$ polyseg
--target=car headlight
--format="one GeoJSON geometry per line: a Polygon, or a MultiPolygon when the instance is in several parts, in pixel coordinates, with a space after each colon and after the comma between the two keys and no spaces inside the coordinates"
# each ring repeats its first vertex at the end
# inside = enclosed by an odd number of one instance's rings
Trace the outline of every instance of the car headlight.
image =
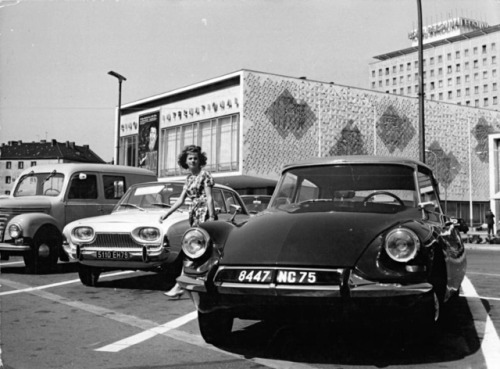
{"type": "Polygon", "coordinates": [[[145,227],[137,229],[136,229],[134,233],[141,241],[145,241],[152,242],[156,241],[160,238],[161,234],[160,230],[158,228],[152,227],[145,227]]]}
{"type": "Polygon", "coordinates": [[[390,258],[398,262],[406,262],[414,258],[418,251],[420,247],[420,241],[417,235],[412,231],[406,228],[398,228],[390,231],[387,235],[385,241],[384,247],[386,251],[390,258]]]}
{"type": "Polygon", "coordinates": [[[189,257],[195,259],[201,257],[205,253],[208,248],[210,240],[210,237],[206,231],[200,228],[193,228],[188,230],[187,230],[183,237],[182,242],[182,249],[185,254],[189,257]]]}
{"type": "Polygon", "coordinates": [[[9,234],[12,239],[16,239],[22,237],[22,233],[23,233],[22,227],[18,224],[11,224],[8,229],[9,234]]]}
{"type": "Polygon", "coordinates": [[[73,230],[72,235],[76,240],[83,242],[87,242],[93,239],[94,237],[94,230],[90,227],[85,226],[83,227],[78,227],[73,230]]]}

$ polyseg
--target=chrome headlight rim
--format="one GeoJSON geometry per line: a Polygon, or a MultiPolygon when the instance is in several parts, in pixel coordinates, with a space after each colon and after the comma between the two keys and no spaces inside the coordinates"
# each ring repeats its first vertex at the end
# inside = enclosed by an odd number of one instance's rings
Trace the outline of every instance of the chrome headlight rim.
{"type": "Polygon", "coordinates": [[[398,227],[388,232],[384,241],[384,249],[387,255],[394,261],[401,263],[405,263],[415,258],[421,246],[420,240],[416,233],[410,229],[402,227],[398,227]]]}
{"type": "Polygon", "coordinates": [[[72,240],[73,240],[79,243],[79,242],[83,242],[88,243],[93,241],[94,240],[96,235],[95,231],[92,227],[88,226],[76,226],[71,232],[71,236],[72,240]],[[88,231],[90,233],[86,236],[84,236],[84,230],[88,231]]]}
{"type": "Polygon", "coordinates": [[[182,238],[181,246],[183,251],[185,255],[192,259],[198,259],[204,255],[207,251],[211,242],[210,236],[207,231],[201,228],[195,227],[187,230],[184,234],[182,238]],[[198,247],[193,247],[193,241],[198,241],[198,247]]]}
{"type": "Polygon", "coordinates": [[[23,237],[23,227],[18,223],[11,223],[8,228],[8,232],[9,236],[13,239],[17,239],[23,237]]]}
{"type": "Polygon", "coordinates": [[[147,226],[136,227],[132,232],[132,236],[137,242],[142,243],[152,243],[156,244],[160,242],[162,238],[162,234],[161,230],[157,227],[147,226]]]}

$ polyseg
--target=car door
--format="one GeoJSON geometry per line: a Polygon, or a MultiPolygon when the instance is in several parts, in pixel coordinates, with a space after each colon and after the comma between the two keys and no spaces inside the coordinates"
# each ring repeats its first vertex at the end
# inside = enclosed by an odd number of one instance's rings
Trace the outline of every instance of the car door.
{"type": "Polygon", "coordinates": [[[76,172],[71,176],[65,197],[65,216],[66,224],[75,220],[104,214],[104,210],[100,202],[100,189],[99,185],[98,174],[94,173],[90,173],[76,172]]]}

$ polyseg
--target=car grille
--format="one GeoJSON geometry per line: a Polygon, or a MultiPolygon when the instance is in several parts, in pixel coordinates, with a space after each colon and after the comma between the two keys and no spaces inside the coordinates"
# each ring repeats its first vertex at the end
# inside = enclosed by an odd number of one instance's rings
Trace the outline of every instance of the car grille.
{"type": "MultiPolygon", "coordinates": [[[[96,235],[94,242],[86,244],[81,245],[82,249],[89,248],[95,249],[96,248],[105,249],[109,250],[118,248],[123,249],[139,249],[143,247],[143,244],[137,242],[133,239],[129,233],[117,234],[116,233],[110,234],[104,233],[100,233],[96,235]]],[[[159,245],[150,245],[153,246],[160,246],[159,245]]]]}
{"type": "Polygon", "coordinates": [[[30,208],[24,207],[21,209],[16,209],[0,208],[0,241],[3,241],[6,227],[9,220],[18,215],[27,213],[40,212],[47,213],[46,209],[42,208],[30,208]]]}

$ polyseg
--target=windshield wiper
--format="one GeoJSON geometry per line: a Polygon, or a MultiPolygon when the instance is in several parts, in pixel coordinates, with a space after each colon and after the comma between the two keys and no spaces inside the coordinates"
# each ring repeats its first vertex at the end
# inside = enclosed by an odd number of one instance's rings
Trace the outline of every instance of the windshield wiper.
{"type": "Polygon", "coordinates": [[[144,209],[134,204],[128,203],[123,203],[119,204],[119,206],[130,207],[137,209],[141,211],[145,211],[144,209]]]}
{"type": "Polygon", "coordinates": [[[163,207],[170,208],[172,205],[164,203],[153,203],[151,204],[152,206],[163,207]]]}
{"type": "MultiPolygon", "coordinates": [[[[44,183],[50,179],[51,178],[55,176],[57,172],[55,171],[57,170],[53,170],[44,180],[43,183],[44,183]]],[[[33,173],[32,171],[30,174],[33,173]]]]}

